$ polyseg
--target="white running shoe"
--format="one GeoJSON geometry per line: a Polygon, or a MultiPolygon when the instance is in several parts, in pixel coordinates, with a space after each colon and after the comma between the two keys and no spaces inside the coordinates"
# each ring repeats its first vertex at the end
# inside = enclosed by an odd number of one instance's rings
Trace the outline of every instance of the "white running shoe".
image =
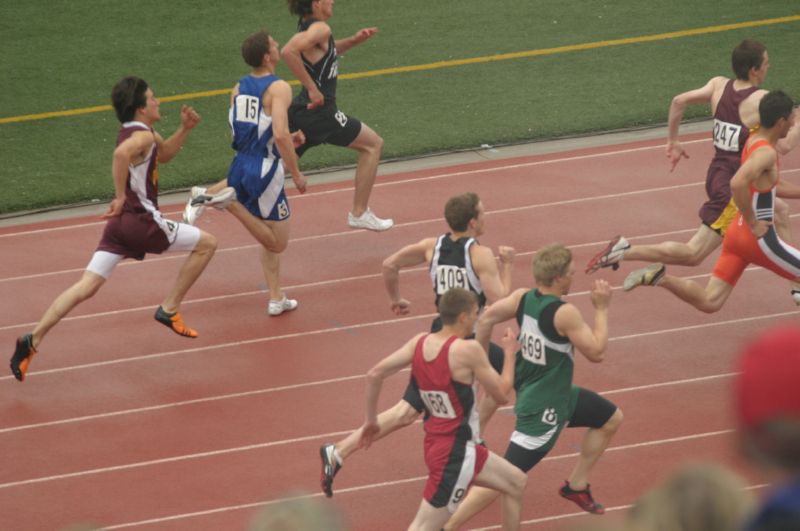
{"type": "Polygon", "coordinates": [[[292,311],[298,307],[298,300],[288,299],[284,293],[283,299],[277,300],[270,299],[268,306],[268,314],[271,316],[276,316],[280,315],[286,311],[292,311]]]}
{"type": "Polygon", "coordinates": [[[194,200],[199,197],[205,195],[207,191],[206,187],[193,186],[190,193],[190,197],[186,205],[182,215],[183,222],[193,226],[203,213],[206,207],[201,204],[194,206],[194,200]]]}
{"type": "Polygon", "coordinates": [[[666,272],[666,268],[664,264],[660,263],[654,263],[643,268],[633,271],[624,279],[623,286],[624,291],[630,291],[641,285],[650,286],[654,286],[658,284],[664,276],[666,272]]]}
{"type": "Polygon", "coordinates": [[[622,236],[617,236],[609,242],[605,249],[594,256],[587,265],[585,271],[587,273],[593,273],[601,268],[610,267],[615,271],[620,267],[619,263],[623,258],[625,253],[631,246],[629,242],[622,236]]]}
{"type": "Polygon", "coordinates": [[[375,231],[384,231],[390,229],[394,224],[393,219],[384,219],[378,218],[368,207],[361,216],[355,217],[352,213],[348,213],[348,223],[351,228],[360,228],[375,231]]]}
{"type": "Polygon", "coordinates": [[[226,208],[232,202],[236,200],[236,194],[235,189],[231,187],[227,187],[215,194],[211,195],[207,193],[207,189],[202,187],[193,187],[191,191],[191,196],[183,212],[183,221],[193,226],[197,220],[203,213],[206,207],[211,206],[221,210],[226,208]]]}

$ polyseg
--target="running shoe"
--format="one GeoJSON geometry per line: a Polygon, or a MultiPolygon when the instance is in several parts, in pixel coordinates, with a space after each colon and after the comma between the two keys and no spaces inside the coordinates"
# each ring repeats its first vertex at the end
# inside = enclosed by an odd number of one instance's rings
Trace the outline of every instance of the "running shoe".
{"type": "Polygon", "coordinates": [[[355,217],[352,213],[348,213],[348,223],[351,228],[360,228],[379,232],[390,229],[394,224],[393,219],[384,219],[378,218],[368,207],[361,216],[355,217]]]}
{"type": "Polygon", "coordinates": [[[796,305],[800,306],[800,289],[792,289],[791,294],[794,301],[796,305]]]}
{"type": "Polygon", "coordinates": [[[617,236],[609,242],[605,249],[593,257],[586,266],[585,273],[593,273],[602,268],[610,267],[615,271],[620,267],[619,263],[622,259],[625,253],[631,246],[629,242],[623,236],[617,236]]]}
{"type": "Polygon", "coordinates": [[[288,299],[285,294],[282,299],[278,300],[274,300],[270,299],[268,306],[268,314],[271,316],[276,316],[280,315],[286,311],[290,311],[296,309],[298,306],[298,300],[288,299]]]}
{"type": "Polygon", "coordinates": [[[15,378],[21,382],[24,381],[30,360],[35,353],[37,352],[32,345],[32,334],[27,334],[16,339],[15,351],[10,360],[10,368],[15,378]]]}
{"type": "Polygon", "coordinates": [[[227,187],[215,194],[208,194],[207,189],[202,187],[192,187],[189,200],[187,203],[183,213],[183,221],[188,224],[194,225],[204,212],[206,207],[211,206],[221,210],[226,208],[232,202],[237,199],[235,189],[231,187],[227,187]]]}
{"type": "Polygon", "coordinates": [[[195,186],[191,188],[190,197],[185,207],[182,217],[183,222],[193,226],[200,217],[201,217],[205,210],[205,206],[201,204],[195,205],[194,200],[198,197],[205,195],[208,190],[204,187],[195,186]]]}
{"type": "Polygon", "coordinates": [[[559,493],[562,497],[575,503],[582,509],[587,512],[600,515],[605,513],[604,507],[593,499],[589,485],[583,490],[573,490],[570,486],[568,481],[565,481],[565,484],[559,489],[559,493]]]}
{"type": "Polygon", "coordinates": [[[334,454],[335,448],[335,444],[327,443],[320,446],[321,468],[321,487],[326,497],[332,497],[333,493],[332,488],[333,479],[341,467],[334,454]]]}
{"type": "Polygon", "coordinates": [[[195,197],[190,201],[196,205],[201,204],[207,207],[211,206],[220,210],[224,209],[234,201],[237,199],[236,190],[232,187],[225,187],[220,191],[213,195],[206,192],[195,197]]]}
{"type": "Polygon", "coordinates": [[[168,313],[160,306],[159,306],[154,316],[155,319],[169,328],[178,334],[185,337],[194,338],[198,337],[197,331],[186,326],[181,316],[180,312],[168,313]]]}
{"type": "Polygon", "coordinates": [[[623,289],[626,291],[630,291],[638,286],[643,285],[652,286],[657,285],[664,276],[666,272],[666,268],[664,264],[660,263],[655,263],[643,268],[631,272],[625,279],[623,283],[623,289]]]}

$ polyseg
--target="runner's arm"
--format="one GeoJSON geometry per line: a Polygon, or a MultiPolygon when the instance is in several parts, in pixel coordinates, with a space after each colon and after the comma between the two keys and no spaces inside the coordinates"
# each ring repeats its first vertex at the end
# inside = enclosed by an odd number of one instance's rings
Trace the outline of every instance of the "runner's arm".
{"type": "Polygon", "coordinates": [[[304,193],[306,189],[306,182],[304,176],[300,170],[292,136],[289,130],[288,109],[292,99],[292,90],[288,83],[282,80],[278,80],[270,85],[267,91],[271,97],[271,105],[272,127],[275,141],[283,163],[290,173],[295,185],[300,193],[304,193]]]}
{"type": "Polygon", "coordinates": [[[565,304],[558,308],[554,316],[554,324],[556,329],[561,335],[566,336],[575,347],[589,360],[596,363],[603,361],[604,355],[608,342],[608,308],[611,296],[611,290],[607,281],[598,278],[594,283],[591,293],[592,303],[595,309],[594,324],[592,328],[586,323],[577,307],[569,303],[565,304]]]}
{"type": "Polygon", "coordinates": [[[476,339],[487,352],[488,350],[493,327],[497,324],[506,321],[515,317],[517,308],[521,299],[528,290],[520,288],[516,290],[508,296],[501,299],[486,308],[479,318],[476,327],[476,339]]]}
{"type": "Polygon", "coordinates": [[[365,28],[360,30],[350,37],[344,39],[336,40],[335,43],[338,54],[343,54],[353,47],[364,42],[373,36],[379,30],[375,27],[368,28],[365,28]]]}
{"type": "Polygon", "coordinates": [[[687,105],[707,102],[711,102],[715,91],[719,83],[726,81],[726,78],[720,77],[716,77],[711,79],[702,87],[679,94],[672,99],[668,116],[668,138],[666,146],[666,155],[671,164],[672,171],[682,158],[688,158],[678,138],[680,125],[687,105]]]}
{"type": "Polygon", "coordinates": [[[756,179],[776,163],[776,152],[772,149],[756,149],[740,167],[731,180],[730,185],[733,199],[743,218],[757,237],[762,236],[766,229],[764,220],[758,221],[750,199],[750,187],[755,185],[756,179]]]}
{"type": "Polygon", "coordinates": [[[200,117],[196,111],[191,107],[183,105],[181,111],[181,124],[175,132],[166,140],[161,139],[160,135],[156,136],[158,144],[158,162],[163,163],[169,162],[178,154],[193,128],[200,122],[200,117]]]}
{"type": "Polygon", "coordinates": [[[401,347],[385,358],[369,370],[366,376],[367,383],[366,396],[366,424],[377,424],[377,405],[383,381],[388,377],[405,367],[411,364],[413,357],[416,344],[424,334],[418,334],[401,347]]]}
{"type": "Polygon", "coordinates": [[[509,393],[513,387],[514,373],[514,357],[517,350],[516,341],[510,328],[506,332],[507,336],[511,338],[511,342],[503,341],[505,357],[502,374],[498,374],[489,362],[487,352],[475,341],[465,341],[461,343],[459,351],[460,360],[465,365],[472,369],[476,379],[481,385],[485,391],[497,404],[502,405],[507,403],[509,393]]]}
{"type": "Polygon", "coordinates": [[[435,247],[436,238],[429,238],[404,247],[387,258],[383,261],[382,270],[385,287],[391,302],[391,308],[394,313],[398,315],[404,315],[409,313],[410,302],[402,298],[400,294],[400,288],[399,273],[401,269],[414,266],[425,263],[428,257],[428,253],[435,247]]]}
{"type": "Polygon", "coordinates": [[[513,247],[501,247],[500,261],[501,265],[501,272],[497,266],[497,262],[490,248],[482,245],[473,245],[470,249],[472,263],[488,302],[493,303],[506,296],[510,292],[511,275],[514,253],[513,247]]]}
{"type": "Polygon", "coordinates": [[[308,91],[313,107],[324,105],[324,99],[315,82],[306,70],[303,64],[302,54],[309,51],[318,46],[323,46],[331,36],[331,28],[327,23],[319,21],[311,24],[307,30],[295,34],[284,46],[281,51],[281,55],[286,65],[290,69],[297,79],[308,91]]]}
{"type": "Polygon", "coordinates": [[[782,156],[789,152],[800,144],[800,107],[796,107],[793,112],[795,116],[795,123],[789,131],[786,137],[779,139],[775,146],[777,150],[782,156]]]}

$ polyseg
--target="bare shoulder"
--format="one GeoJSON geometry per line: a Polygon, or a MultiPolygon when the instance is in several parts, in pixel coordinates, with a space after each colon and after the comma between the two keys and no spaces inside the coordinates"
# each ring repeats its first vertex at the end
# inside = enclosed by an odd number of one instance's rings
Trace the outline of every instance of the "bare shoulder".
{"type": "MultiPolygon", "coordinates": [[[[277,79],[269,85],[267,91],[273,94],[278,94],[282,95],[287,94],[291,94],[292,92],[291,85],[290,87],[289,83],[282,79],[277,79]]],[[[238,90],[238,84],[237,87],[238,90]]]]}
{"type": "Polygon", "coordinates": [[[561,332],[563,332],[583,323],[583,318],[579,309],[573,303],[565,303],[557,309],[553,317],[556,328],[561,332]]]}
{"type": "Polygon", "coordinates": [[[451,355],[455,355],[462,364],[472,366],[477,357],[483,355],[484,351],[480,344],[475,339],[458,339],[450,346],[450,351],[451,355]]]}
{"type": "Polygon", "coordinates": [[[316,41],[322,40],[326,40],[330,37],[332,33],[332,29],[326,22],[322,21],[315,21],[310,25],[306,31],[311,38],[316,41]]]}

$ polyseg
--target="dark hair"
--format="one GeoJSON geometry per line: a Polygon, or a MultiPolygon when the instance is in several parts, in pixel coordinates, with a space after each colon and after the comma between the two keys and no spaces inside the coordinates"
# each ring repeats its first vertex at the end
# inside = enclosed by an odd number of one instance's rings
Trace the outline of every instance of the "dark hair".
{"type": "Polygon", "coordinates": [[[312,4],[314,0],[287,0],[287,2],[290,13],[298,16],[303,17],[312,13],[312,4]]]}
{"type": "Polygon", "coordinates": [[[115,84],[113,88],[111,97],[113,106],[118,119],[122,123],[131,122],[134,118],[137,110],[146,106],[147,102],[145,94],[148,88],[147,84],[143,79],[132,76],[124,78],[115,84]]]}
{"type": "Polygon", "coordinates": [[[761,126],[765,128],[770,128],[774,126],[780,118],[788,118],[793,111],[793,101],[787,94],[782,91],[778,90],[776,91],[771,91],[762,98],[759,104],[759,113],[761,126]]]}
{"type": "Polygon", "coordinates": [[[470,221],[478,216],[478,204],[480,200],[479,196],[471,191],[458,196],[451,197],[445,205],[444,215],[449,227],[454,231],[459,232],[463,232],[467,230],[470,221]]]}
{"type": "Polygon", "coordinates": [[[460,315],[471,310],[478,305],[478,301],[477,297],[474,293],[463,288],[453,287],[448,290],[443,294],[438,303],[438,310],[441,320],[444,325],[450,325],[455,323],[460,315]]]}
{"type": "Polygon", "coordinates": [[[260,30],[246,38],[243,42],[241,48],[241,53],[244,60],[251,67],[256,68],[262,65],[264,55],[270,53],[270,35],[268,31],[264,30],[260,30]]]}
{"type": "Polygon", "coordinates": [[[734,49],[732,53],[732,68],[737,78],[741,80],[749,80],[749,72],[751,68],[759,69],[763,63],[766,47],[761,43],[755,40],[745,39],[738,45],[734,49]]]}

